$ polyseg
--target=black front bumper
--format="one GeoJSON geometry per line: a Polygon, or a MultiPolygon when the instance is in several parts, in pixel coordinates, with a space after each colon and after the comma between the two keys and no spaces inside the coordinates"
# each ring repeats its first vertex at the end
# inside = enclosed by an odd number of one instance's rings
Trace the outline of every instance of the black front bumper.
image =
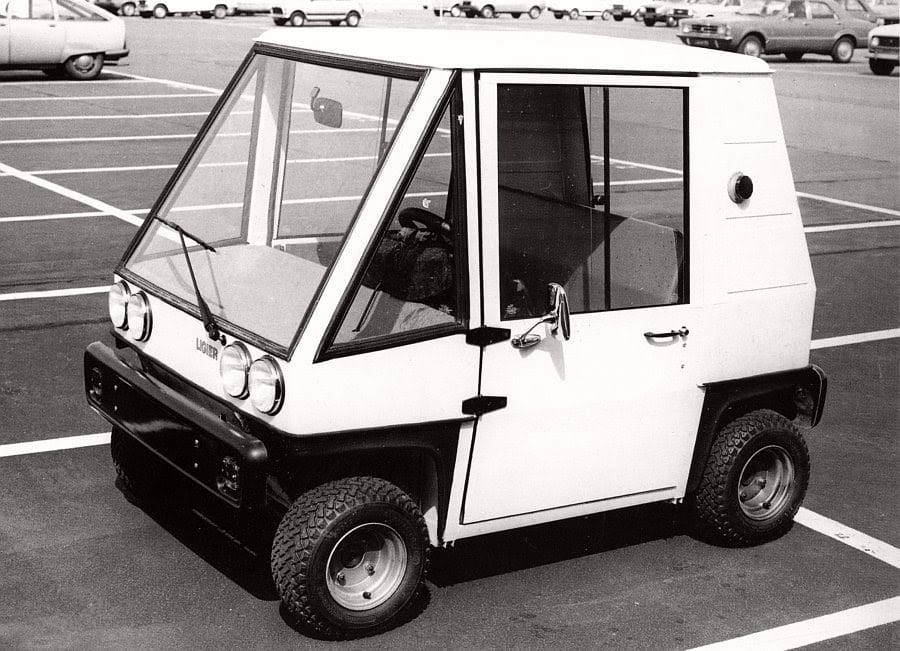
{"type": "Polygon", "coordinates": [[[116,427],[140,445],[139,447],[160,460],[189,486],[235,511],[248,511],[260,508],[265,504],[266,470],[268,454],[262,441],[227,422],[225,406],[218,412],[188,397],[122,360],[111,348],[99,342],[88,345],[84,355],[84,378],[86,395],[89,405],[116,427]],[[237,489],[234,480],[234,467],[237,466],[237,489]],[[228,468],[227,478],[223,468],[228,468]]]}

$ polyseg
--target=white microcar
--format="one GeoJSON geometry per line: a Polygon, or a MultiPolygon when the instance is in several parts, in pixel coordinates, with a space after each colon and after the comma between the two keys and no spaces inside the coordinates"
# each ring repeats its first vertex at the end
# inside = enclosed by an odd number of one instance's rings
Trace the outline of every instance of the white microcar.
{"type": "Polygon", "coordinates": [[[287,612],[316,637],[359,637],[402,623],[425,578],[430,549],[464,538],[653,502],[681,503],[694,514],[700,536],[743,547],[786,534],[808,486],[810,460],[801,430],[819,422],[827,380],[809,358],[815,287],[769,67],[761,59],[672,45],[575,34],[437,30],[274,30],[260,35],[118,265],[109,297],[112,344],[92,343],[84,355],[88,403],[112,423],[111,450],[122,488],[141,498],[186,503],[271,552],[271,573],[287,612]]]}

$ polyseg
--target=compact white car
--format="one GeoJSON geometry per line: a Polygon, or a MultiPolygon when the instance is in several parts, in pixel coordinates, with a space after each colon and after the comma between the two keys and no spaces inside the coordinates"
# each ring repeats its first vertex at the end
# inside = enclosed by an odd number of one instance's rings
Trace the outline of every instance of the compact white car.
{"type": "Polygon", "coordinates": [[[468,17],[494,18],[501,14],[509,14],[516,19],[526,14],[533,19],[538,19],[545,7],[544,1],[526,0],[463,0],[460,11],[468,17]]]}
{"type": "Polygon", "coordinates": [[[423,4],[423,9],[427,11],[432,11],[436,17],[437,16],[448,15],[454,17],[458,17],[462,15],[461,0],[440,0],[437,2],[423,4]]]}
{"type": "Polygon", "coordinates": [[[96,78],[101,72],[105,61],[115,61],[128,56],[124,21],[106,11],[82,0],[0,0],[0,69],[39,69],[51,74],[64,74],[75,80],[88,80],[96,78]]]}
{"type": "Polygon", "coordinates": [[[809,360],[815,287],[769,66],[761,60],[677,45],[557,32],[516,31],[275,29],[261,35],[115,270],[108,302],[115,345],[93,342],[84,354],[85,388],[89,404],[112,423],[111,452],[123,488],[140,498],[190,506],[271,553],[271,571],[286,614],[317,638],[364,636],[402,623],[423,583],[430,549],[465,538],[653,502],[686,503],[704,537],[737,546],[766,542],[787,533],[806,491],[811,465],[801,429],[816,425],[824,407],[826,378],[809,360]]]}
{"type": "Polygon", "coordinates": [[[555,18],[560,19],[566,16],[573,20],[577,19],[582,16],[589,20],[599,17],[605,20],[609,20],[612,16],[612,0],[572,0],[566,1],[555,0],[547,5],[546,10],[551,13],[555,18]]]}
{"type": "Polygon", "coordinates": [[[359,25],[363,11],[361,4],[355,0],[273,0],[271,15],[275,25],[281,25],[302,26],[309,22],[327,22],[336,27],[342,23],[354,28],[359,25]]]}
{"type": "Polygon", "coordinates": [[[868,54],[869,66],[872,72],[877,75],[890,75],[893,70],[900,62],[900,24],[894,23],[877,27],[869,32],[868,41],[868,54]]]}
{"type": "Polygon", "coordinates": [[[153,18],[162,19],[168,16],[198,14],[204,18],[212,18],[221,19],[226,17],[229,12],[228,4],[215,0],[138,0],[138,12],[142,18],[153,18]]]}

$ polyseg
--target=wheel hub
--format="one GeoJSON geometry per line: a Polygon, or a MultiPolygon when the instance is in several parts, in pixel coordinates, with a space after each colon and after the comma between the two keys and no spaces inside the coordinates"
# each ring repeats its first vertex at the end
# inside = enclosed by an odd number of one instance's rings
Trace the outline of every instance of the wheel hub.
{"type": "Polygon", "coordinates": [[[350,610],[359,611],[371,609],[383,603],[393,595],[400,585],[405,574],[408,560],[408,552],[400,535],[392,527],[378,523],[371,523],[358,526],[344,535],[331,551],[326,568],[326,584],[330,594],[338,604],[350,610]]]}
{"type": "Polygon", "coordinates": [[[754,453],[744,466],[741,472],[738,484],[738,500],[743,514],[753,520],[761,521],[777,517],[789,501],[794,485],[794,466],[790,456],[784,448],[772,445],[764,447],[754,453]]]}
{"type": "Polygon", "coordinates": [[[79,56],[74,60],[73,65],[76,69],[82,72],[88,71],[93,67],[94,59],[91,55],[85,54],[79,56]]]}

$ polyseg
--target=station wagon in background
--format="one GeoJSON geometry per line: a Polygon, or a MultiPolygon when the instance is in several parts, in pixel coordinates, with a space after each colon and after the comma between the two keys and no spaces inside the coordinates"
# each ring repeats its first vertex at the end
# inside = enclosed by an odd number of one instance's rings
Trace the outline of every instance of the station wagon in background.
{"type": "Polygon", "coordinates": [[[533,19],[539,18],[545,7],[544,1],[526,0],[463,0],[461,7],[462,12],[468,17],[494,18],[501,14],[508,14],[515,18],[519,18],[524,14],[533,19]]]}
{"type": "Polygon", "coordinates": [[[105,61],[116,61],[128,55],[124,21],[106,11],[82,0],[0,0],[0,69],[40,69],[51,75],[62,74],[76,80],[90,80],[99,76],[105,61]]]}
{"type": "Polygon", "coordinates": [[[815,285],[769,67],[764,61],[675,45],[557,32],[471,30],[275,30],[261,34],[117,266],[109,295],[111,343],[94,342],[84,353],[84,387],[89,404],[113,424],[110,448],[121,488],[138,500],[194,508],[270,556],[270,572],[289,622],[321,639],[372,635],[408,620],[422,591],[431,549],[462,539],[654,502],[685,503],[698,536],[732,546],[758,545],[788,533],[806,491],[811,463],[802,431],[819,423],[827,379],[809,360],[815,285]]]}
{"type": "Polygon", "coordinates": [[[337,26],[343,23],[350,27],[355,27],[359,25],[363,12],[361,3],[356,0],[272,0],[271,17],[276,25],[289,25],[299,27],[311,22],[326,22],[333,26],[337,26]]]}
{"type": "Polygon", "coordinates": [[[900,24],[894,23],[893,24],[880,26],[872,30],[869,35],[868,51],[867,55],[871,71],[877,75],[890,75],[893,70],[900,62],[900,24]]]}
{"type": "Polygon", "coordinates": [[[875,24],[865,18],[856,17],[832,0],[768,0],[745,13],[739,12],[733,15],[683,21],[677,35],[686,45],[730,51],[758,57],[767,54],[784,54],[789,61],[798,61],[807,53],[830,55],[836,63],[850,63],[856,47],[866,47],[869,32],[875,24]]]}
{"type": "Polygon", "coordinates": [[[150,18],[163,19],[169,16],[178,15],[191,15],[198,14],[202,17],[207,19],[211,18],[222,19],[228,15],[229,11],[228,5],[217,0],[139,0],[138,12],[142,18],[150,18]]]}

